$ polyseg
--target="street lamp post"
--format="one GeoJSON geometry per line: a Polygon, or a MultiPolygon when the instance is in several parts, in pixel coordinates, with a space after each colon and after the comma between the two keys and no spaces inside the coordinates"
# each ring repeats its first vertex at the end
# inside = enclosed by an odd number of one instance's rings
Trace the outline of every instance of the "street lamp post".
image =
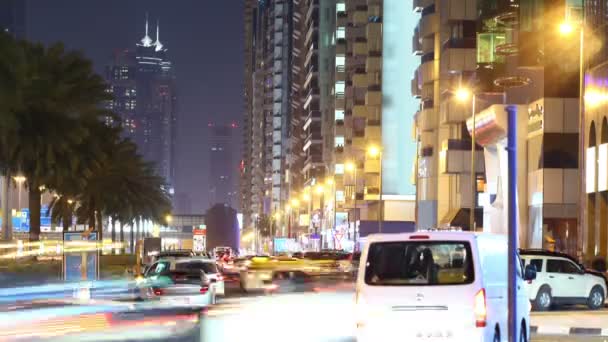
{"type": "Polygon", "coordinates": [[[378,208],[379,212],[378,213],[378,233],[382,233],[382,228],[383,214],[384,208],[382,196],[383,191],[382,186],[383,188],[382,171],[382,152],[380,148],[373,145],[368,148],[368,153],[371,157],[375,158],[377,157],[379,161],[379,203],[378,208]]]}
{"type": "MultiPolygon", "coordinates": [[[[335,184],[333,178],[328,177],[326,180],[325,184],[329,185],[329,190],[334,193],[333,194],[333,202],[332,206],[333,216],[333,224],[329,225],[329,229],[331,233],[335,229],[337,229],[337,210],[336,193],[336,189],[335,184]]],[[[335,238],[333,234],[333,232],[331,235],[333,240],[335,238]]],[[[335,242],[336,241],[332,240],[333,245],[335,246],[335,242]]]]}
{"type": "Polygon", "coordinates": [[[322,250],[324,241],[323,236],[324,231],[323,227],[324,219],[324,194],[325,190],[322,184],[318,184],[316,188],[316,192],[320,195],[320,201],[319,205],[320,209],[320,218],[319,229],[321,232],[320,236],[317,231],[315,228],[315,232],[319,237],[320,241],[319,242],[319,246],[320,250],[322,250]]]}
{"type": "Polygon", "coordinates": [[[354,218],[353,233],[354,251],[358,250],[357,249],[357,167],[358,169],[357,164],[353,162],[350,162],[346,164],[346,166],[347,171],[352,172],[354,176],[353,199],[354,212],[353,216],[354,218]]]}

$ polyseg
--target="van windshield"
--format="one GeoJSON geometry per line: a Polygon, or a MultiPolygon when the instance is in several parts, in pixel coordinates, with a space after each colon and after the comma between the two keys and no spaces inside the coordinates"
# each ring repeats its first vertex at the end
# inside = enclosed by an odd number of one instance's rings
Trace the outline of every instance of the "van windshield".
{"type": "Polygon", "coordinates": [[[432,285],[450,285],[469,284],[474,281],[474,272],[470,246],[468,242],[449,241],[417,242],[401,241],[399,242],[379,242],[370,244],[365,271],[365,283],[369,285],[382,286],[400,286],[413,285],[417,286],[432,285]]]}

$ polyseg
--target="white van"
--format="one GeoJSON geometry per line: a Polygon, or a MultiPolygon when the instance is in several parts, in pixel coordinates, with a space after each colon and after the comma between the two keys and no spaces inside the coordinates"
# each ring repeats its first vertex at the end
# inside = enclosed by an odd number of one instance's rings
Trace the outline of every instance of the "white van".
{"type": "MultiPolygon", "coordinates": [[[[461,232],[439,232],[433,231],[402,234],[382,234],[370,236],[362,253],[356,287],[356,320],[358,342],[371,341],[392,341],[396,339],[403,341],[506,341],[508,325],[507,276],[507,236],[483,233],[461,232]]],[[[521,264],[517,264],[518,299],[518,341],[528,342],[530,334],[530,303],[524,287],[521,264]]],[[[526,269],[527,278],[535,278],[534,269],[526,269]]]]}

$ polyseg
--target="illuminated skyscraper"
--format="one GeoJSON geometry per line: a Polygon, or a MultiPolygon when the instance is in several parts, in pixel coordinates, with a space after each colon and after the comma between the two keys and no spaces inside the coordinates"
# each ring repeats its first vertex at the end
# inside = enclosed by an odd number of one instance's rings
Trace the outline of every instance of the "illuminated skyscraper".
{"type": "Polygon", "coordinates": [[[208,128],[208,137],[209,159],[208,163],[209,167],[209,204],[208,209],[217,204],[223,204],[233,208],[237,205],[238,200],[237,195],[235,174],[237,174],[237,165],[234,158],[235,140],[237,129],[236,123],[232,123],[228,125],[209,123],[208,128]]]}
{"type": "Polygon", "coordinates": [[[173,190],[175,171],[175,154],[176,124],[178,108],[175,81],[172,69],[172,64],[167,55],[167,50],[160,40],[160,26],[156,25],[156,38],[154,42],[149,35],[149,25],[146,19],[145,35],[134,49],[129,49],[116,52],[112,61],[106,68],[106,78],[109,84],[108,91],[114,95],[114,101],[109,103],[108,108],[118,114],[124,127],[124,134],[129,137],[137,144],[139,153],[148,161],[154,162],[158,174],[164,178],[171,194],[173,190]]]}

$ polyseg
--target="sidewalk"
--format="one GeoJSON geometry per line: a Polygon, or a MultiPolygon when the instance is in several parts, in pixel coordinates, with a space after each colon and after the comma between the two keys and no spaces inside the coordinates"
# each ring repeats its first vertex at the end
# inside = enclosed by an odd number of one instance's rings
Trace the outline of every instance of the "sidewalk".
{"type": "Polygon", "coordinates": [[[531,332],[540,335],[567,335],[571,336],[575,335],[586,336],[608,336],[608,310],[592,311],[575,310],[564,311],[542,312],[532,312],[531,317],[531,332]]]}

